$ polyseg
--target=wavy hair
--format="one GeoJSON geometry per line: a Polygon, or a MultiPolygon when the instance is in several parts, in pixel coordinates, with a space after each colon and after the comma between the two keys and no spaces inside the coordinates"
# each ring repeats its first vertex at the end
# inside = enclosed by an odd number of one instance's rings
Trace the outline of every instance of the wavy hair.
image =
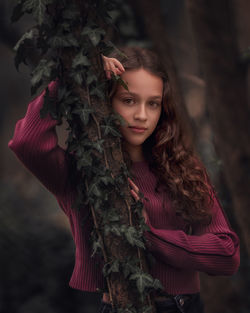
{"type": "MultiPolygon", "coordinates": [[[[119,50],[126,55],[122,55],[115,51],[108,56],[119,60],[123,65],[126,70],[133,70],[142,68],[150,73],[162,78],[163,82],[163,94],[161,115],[156,128],[149,138],[143,144],[143,149],[144,155],[149,164],[150,170],[157,176],[157,184],[155,190],[158,193],[160,185],[167,191],[177,215],[182,217],[191,227],[197,223],[208,224],[211,222],[211,209],[213,201],[213,188],[205,168],[194,151],[191,142],[184,138],[185,130],[176,106],[172,92],[168,76],[156,53],[151,50],[139,47],[119,47],[119,50]]],[[[109,92],[110,101],[115,93],[117,82],[110,81],[109,92]]]]}

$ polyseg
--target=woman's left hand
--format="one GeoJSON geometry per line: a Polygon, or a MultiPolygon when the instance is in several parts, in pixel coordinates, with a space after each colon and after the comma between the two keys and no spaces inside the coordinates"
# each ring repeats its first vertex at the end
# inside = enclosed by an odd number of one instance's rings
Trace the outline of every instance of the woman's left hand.
{"type": "MultiPolygon", "coordinates": [[[[131,187],[131,190],[130,191],[132,196],[134,197],[135,201],[139,201],[140,200],[139,193],[139,189],[133,181],[129,178],[128,177],[128,181],[131,187]]],[[[147,212],[146,212],[144,207],[143,206],[142,214],[145,220],[145,224],[146,222],[147,224],[148,218],[147,212]]]]}
{"type": "Polygon", "coordinates": [[[121,75],[125,70],[123,66],[120,61],[119,61],[115,58],[111,58],[107,57],[102,54],[101,56],[102,56],[103,63],[105,74],[106,72],[106,77],[109,79],[111,79],[111,73],[113,73],[115,75],[121,75]]]}

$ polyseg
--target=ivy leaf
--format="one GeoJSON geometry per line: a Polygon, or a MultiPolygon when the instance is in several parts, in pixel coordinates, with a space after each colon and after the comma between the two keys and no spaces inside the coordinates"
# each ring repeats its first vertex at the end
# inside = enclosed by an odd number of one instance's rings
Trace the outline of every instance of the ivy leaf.
{"type": "Polygon", "coordinates": [[[120,84],[122,86],[128,91],[129,91],[129,89],[127,85],[123,79],[118,75],[115,75],[112,71],[111,74],[111,79],[116,82],[120,84]]]}
{"type": "Polygon", "coordinates": [[[79,66],[90,66],[91,64],[88,59],[87,56],[83,55],[82,51],[76,55],[72,62],[72,67],[75,68],[79,66]]]}
{"type": "Polygon", "coordinates": [[[53,68],[55,67],[56,63],[52,60],[41,59],[38,65],[33,71],[31,74],[32,75],[31,82],[31,86],[34,87],[41,84],[44,77],[45,78],[49,80],[50,80],[50,76],[53,68]]]}
{"type": "Polygon", "coordinates": [[[90,152],[86,152],[88,153],[84,153],[83,157],[79,160],[77,162],[77,169],[80,170],[83,168],[90,166],[92,166],[92,158],[90,154],[90,152]]]}
{"type": "Polygon", "coordinates": [[[114,122],[117,124],[115,125],[119,125],[123,126],[127,125],[127,123],[123,117],[118,113],[114,111],[114,113],[112,113],[114,117],[114,122]]]}
{"type": "Polygon", "coordinates": [[[75,20],[80,17],[80,11],[75,8],[75,6],[73,6],[67,5],[67,8],[63,10],[62,15],[63,19],[71,20],[75,20]]]}
{"type": "Polygon", "coordinates": [[[17,4],[14,8],[12,12],[11,19],[11,21],[12,23],[17,21],[22,17],[24,13],[23,8],[23,2],[24,0],[20,1],[19,0],[17,4]]]}
{"type": "Polygon", "coordinates": [[[55,119],[60,120],[59,123],[61,123],[61,117],[59,115],[58,117],[57,107],[55,104],[56,99],[55,97],[51,97],[48,87],[47,87],[45,92],[43,106],[40,111],[40,117],[43,118],[49,114],[54,119],[55,119]]]}
{"type": "Polygon", "coordinates": [[[57,48],[72,47],[79,47],[79,44],[75,37],[74,38],[73,34],[69,34],[67,35],[63,35],[50,37],[48,41],[49,45],[53,48],[57,48]]]}
{"type": "Polygon", "coordinates": [[[146,273],[141,272],[133,274],[129,277],[130,280],[134,280],[136,281],[136,285],[138,290],[140,294],[143,294],[144,290],[153,286],[154,280],[151,275],[150,275],[146,273]]]}
{"type": "Polygon", "coordinates": [[[136,227],[130,226],[129,226],[125,232],[125,234],[124,232],[126,238],[131,245],[140,247],[141,248],[145,249],[145,245],[144,245],[143,241],[140,240],[136,229],[134,228],[136,227]]]}
{"type": "Polygon", "coordinates": [[[86,81],[87,85],[89,85],[93,82],[96,82],[98,80],[95,74],[91,73],[88,73],[87,80],[86,81]]]}
{"type": "Polygon", "coordinates": [[[23,4],[23,11],[26,12],[32,12],[32,14],[37,21],[40,26],[43,22],[46,10],[46,6],[51,3],[53,3],[53,0],[25,0],[23,4]]]}
{"type": "Polygon", "coordinates": [[[93,195],[100,198],[102,197],[102,192],[100,190],[99,186],[97,184],[93,183],[94,184],[90,185],[88,192],[88,193],[91,197],[93,195]]]}
{"type": "Polygon", "coordinates": [[[26,66],[27,64],[26,59],[31,53],[34,48],[34,39],[37,34],[37,29],[35,28],[33,28],[28,31],[20,38],[16,44],[13,49],[16,53],[15,58],[15,66],[18,72],[19,70],[19,65],[23,62],[26,66]]]}
{"type": "Polygon", "coordinates": [[[91,108],[87,106],[89,105],[84,105],[84,107],[82,108],[77,108],[72,111],[72,113],[78,114],[80,117],[81,121],[82,121],[84,126],[87,126],[89,122],[89,118],[92,112],[93,114],[94,110],[91,108]]]}
{"type": "Polygon", "coordinates": [[[127,278],[130,274],[135,273],[135,265],[133,263],[129,262],[125,263],[123,265],[123,273],[125,278],[127,278]]]}
{"type": "Polygon", "coordinates": [[[111,262],[105,264],[103,268],[103,273],[105,277],[107,276],[112,272],[117,272],[115,273],[119,272],[119,265],[120,267],[119,261],[120,260],[116,259],[111,262]]]}
{"type": "Polygon", "coordinates": [[[75,81],[78,85],[82,85],[83,80],[81,72],[73,72],[73,75],[72,75],[75,81]]]}
{"type": "Polygon", "coordinates": [[[96,254],[97,250],[102,248],[101,244],[99,240],[98,238],[98,240],[93,242],[93,253],[91,254],[91,258],[92,257],[96,254]]]}
{"type": "Polygon", "coordinates": [[[106,224],[104,226],[104,233],[106,237],[110,232],[110,225],[106,224]]]}
{"type": "Polygon", "coordinates": [[[120,50],[110,41],[105,41],[107,47],[112,48],[112,50],[114,50],[122,57],[128,59],[128,56],[120,50]]]}
{"type": "Polygon", "coordinates": [[[98,87],[93,87],[92,89],[91,87],[90,94],[90,95],[95,96],[96,96],[102,100],[106,99],[104,98],[104,94],[103,90],[98,87]]]}
{"type": "Polygon", "coordinates": [[[125,308],[118,308],[118,309],[117,313],[137,313],[137,311],[134,307],[133,309],[133,305],[129,305],[125,308]]]}
{"type": "Polygon", "coordinates": [[[109,184],[114,185],[114,179],[110,177],[106,176],[105,177],[101,177],[100,180],[102,182],[107,186],[109,184]]]}
{"type": "Polygon", "coordinates": [[[121,234],[120,225],[118,224],[114,224],[110,226],[110,232],[111,232],[117,235],[117,236],[121,236],[121,234]]]}
{"type": "Polygon", "coordinates": [[[114,212],[111,212],[108,216],[108,221],[111,222],[116,222],[120,221],[120,218],[118,214],[114,212]]]}
{"type": "Polygon", "coordinates": [[[155,279],[154,278],[153,286],[151,286],[155,289],[165,290],[164,289],[164,288],[160,281],[161,280],[155,279]]]}
{"type": "Polygon", "coordinates": [[[108,125],[101,125],[101,129],[102,129],[104,133],[103,132],[104,136],[105,136],[109,134],[110,134],[116,137],[120,137],[121,139],[122,135],[113,127],[108,125]]]}
{"type": "Polygon", "coordinates": [[[145,305],[147,306],[143,306],[142,311],[144,313],[151,313],[153,311],[153,307],[150,305],[145,305]]]}
{"type": "Polygon", "coordinates": [[[100,41],[102,36],[104,36],[106,33],[104,29],[98,28],[92,28],[88,26],[84,27],[81,33],[83,35],[87,35],[91,41],[94,46],[96,47],[100,41]]]}
{"type": "Polygon", "coordinates": [[[31,29],[24,34],[18,41],[14,47],[15,48],[13,48],[15,52],[17,52],[21,44],[25,44],[25,40],[32,40],[34,37],[35,29],[33,28],[31,29]]]}

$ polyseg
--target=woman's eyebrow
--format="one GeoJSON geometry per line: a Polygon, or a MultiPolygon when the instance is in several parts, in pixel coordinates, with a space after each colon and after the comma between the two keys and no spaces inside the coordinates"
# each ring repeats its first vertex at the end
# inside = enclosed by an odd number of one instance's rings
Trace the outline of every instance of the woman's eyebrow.
{"type": "MultiPolygon", "coordinates": [[[[122,92],[118,95],[122,96],[123,95],[127,95],[138,96],[138,94],[131,92],[122,92]]],[[[154,95],[156,96],[151,96],[148,98],[157,99],[162,99],[162,96],[160,95],[154,95]]]]}

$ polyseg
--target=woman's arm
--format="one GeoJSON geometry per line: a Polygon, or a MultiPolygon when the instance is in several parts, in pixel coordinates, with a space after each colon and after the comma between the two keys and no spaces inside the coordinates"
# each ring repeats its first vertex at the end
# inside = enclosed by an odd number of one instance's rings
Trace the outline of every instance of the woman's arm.
{"type": "MultiPolygon", "coordinates": [[[[28,170],[32,172],[51,193],[55,195],[59,202],[63,205],[62,200],[68,193],[71,187],[69,183],[69,163],[68,156],[63,148],[58,145],[58,139],[56,131],[56,126],[59,122],[53,119],[49,114],[43,119],[40,118],[40,111],[43,105],[45,92],[45,89],[39,96],[29,103],[25,117],[17,121],[13,138],[9,141],[8,146],[16,155],[28,170]]],[[[109,80],[110,76],[110,72],[113,71],[118,76],[124,69],[120,62],[113,58],[109,58],[102,55],[104,69],[109,80]]],[[[57,90],[57,82],[53,81],[48,86],[51,95],[55,95],[57,90]]],[[[69,210],[63,207],[64,211],[69,210]]]]}
{"type": "Polygon", "coordinates": [[[195,230],[194,235],[188,235],[184,232],[180,230],[175,230],[157,229],[152,226],[149,220],[146,222],[151,230],[144,233],[147,240],[147,248],[151,251],[154,256],[159,258],[163,262],[177,268],[197,270],[198,271],[205,272],[211,275],[232,275],[237,271],[240,262],[239,247],[239,238],[231,228],[216,197],[214,195],[214,201],[212,222],[209,226],[203,227],[201,225],[195,230]]]}
{"type": "MultiPolygon", "coordinates": [[[[16,155],[26,168],[33,173],[50,192],[60,199],[62,197],[67,194],[68,183],[68,168],[69,168],[65,150],[58,145],[58,139],[55,128],[59,121],[53,119],[49,114],[44,118],[40,118],[40,110],[43,105],[45,89],[39,96],[29,103],[27,111],[23,119],[18,120],[16,124],[13,138],[9,141],[8,146],[16,155]]],[[[51,95],[56,93],[57,87],[57,82],[53,81],[48,85],[51,95]]]]}

